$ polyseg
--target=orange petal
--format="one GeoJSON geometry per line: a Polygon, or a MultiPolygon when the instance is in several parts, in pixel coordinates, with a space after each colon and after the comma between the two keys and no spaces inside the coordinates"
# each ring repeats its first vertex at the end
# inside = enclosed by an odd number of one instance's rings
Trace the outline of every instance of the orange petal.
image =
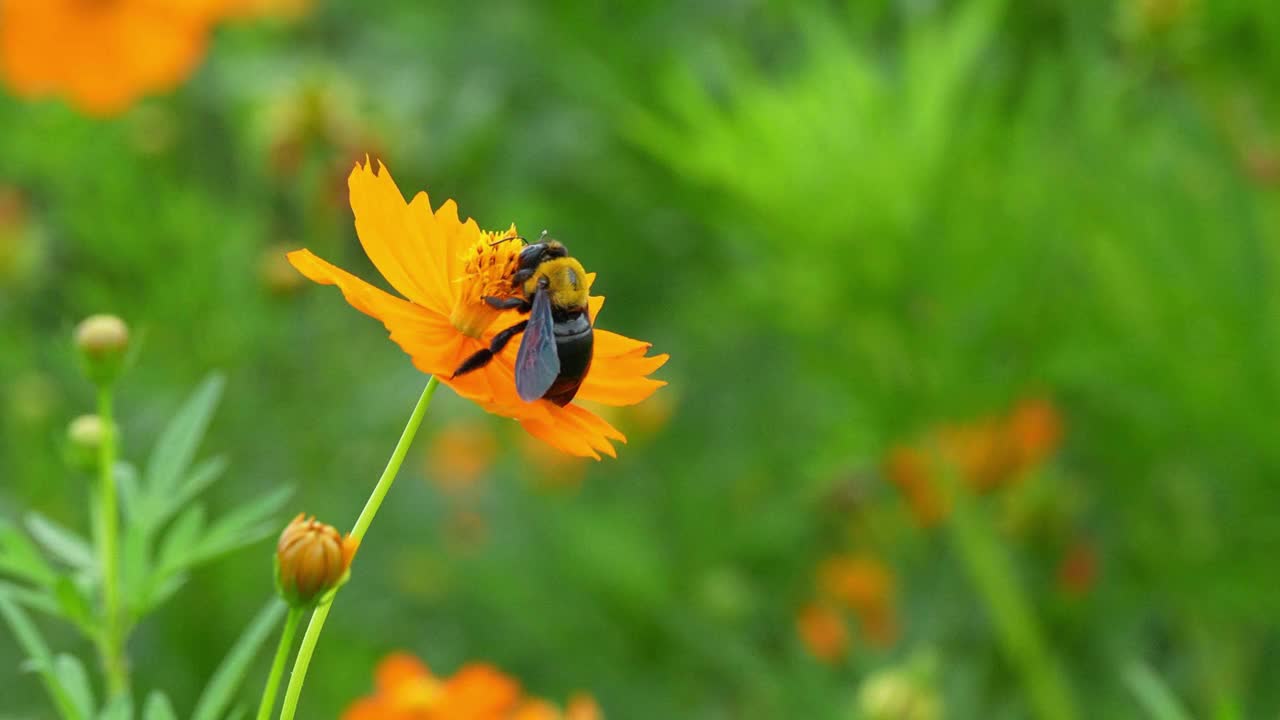
{"type": "Polygon", "coordinates": [[[661,387],[667,385],[667,381],[655,380],[641,377],[624,379],[600,378],[600,377],[587,379],[580,388],[577,397],[582,400],[601,403],[609,406],[618,407],[635,405],[645,400],[661,387]]]}
{"type": "Polygon", "coordinates": [[[340,720],[390,720],[396,717],[395,712],[383,702],[375,698],[363,698],[351,704],[342,715],[340,720]]]}
{"type": "Polygon", "coordinates": [[[34,2],[0,2],[0,66],[11,89],[21,95],[34,96],[52,91],[63,77],[64,57],[49,51],[57,47],[75,30],[74,17],[68,14],[69,8],[59,8],[56,2],[45,6],[34,2]]]}
{"type": "Polygon", "coordinates": [[[516,681],[489,665],[473,664],[461,668],[446,684],[444,697],[441,701],[441,706],[448,709],[449,717],[481,719],[500,716],[510,711],[519,702],[520,688],[516,681]]]}
{"type": "Polygon", "coordinates": [[[358,310],[381,321],[390,332],[390,336],[413,360],[416,367],[429,374],[449,375],[457,365],[449,363],[460,339],[446,319],[426,309],[395,297],[332,265],[304,249],[287,254],[288,261],[305,276],[317,283],[338,286],[349,303],[358,310]]]}
{"type": "Polygon", "coordinates": [[[555,706],[545,700],[533,699],[522,703],[509,720],[561,720],[561,714],[555,706]]]}
{"type": "Polygon", "coordinates": [[[549,421],[526,419],[521,419],[520,424],[530,435],[561,451],[572,455],[600,460],[599,454],[593,450],[591,444],[568,429],[549,421]]]}
{"type": "Polygon", "coordinates": [[[538,404],[548,413],[547,419],[525,418],[520,420],[522,426],[532,435],[563,451],[580,456],[600,460],[599,452],[616,458],[616,452],[610,440],[626,442],[625,436],[606,421],[588,410],[576,405],[561,407],[541,400],[538,404]]]}
{"type": "MultiPolygon", "coordinates": [[[[463,253],[484,234],[472,218],[461,222],[456,203],[451,199],[446,200],[438,210],[432,211],[429,200],[425,193],[418,193],[411,206],[413,219],[419,226],[424,237],[428,238],[436,259],[446,278],[460,278],[463,270],[463,253]]],[[[451,282],[448,289],[451,301],[456,303],[460,287],[457,283],[451,282]]]]}
{"type": "Polygon", "coordinates": [[[602,713],[596,701],[589,695],[582,693],[576,693],[570,700],[565,712],[565,720],[598,720],[602,719],[602,713]]]}
{"type": "MultiPolygon", "coordinates": [[[[386,167],[379,162],[379,171],[375,173],[370,162],[357,163],[348,180],[351,206],[355,216],[355,225],[362,247],[377,269],[397,291],[407,298],[442,315],[448,315],[451,308],[450,284],[438,243],[429,243],[386,167]]],[[[421,209],[415,207],[414,214],[420,214],[421,209]]]]}
{"type": "Polygon", "coordinates": [[[389,655],[380,662],[375,671],[375,687],[380,694],[392,694],[398,688],[425,678],[430,678],[431,674],[427,666],[417,658],[407,653],[397,652],[389,655]]]}
{"type": "Polygon", "coordinates": [[[607,357],[615,357],[636,354],[643,355],[652,345],[646,342],[634,339],[606,330],[595,328],[594,333],[594,356],[598,358],[607,357]]]}
{"type": "Polygon", "coordinates": [[[606,331],[597,331],[596,356],[578,394],[580,398],[613,406],[633,405],[647,398],[667,382],[646,377],[667,362],[669,355],[644,356],[650,345],[606,331]]]}

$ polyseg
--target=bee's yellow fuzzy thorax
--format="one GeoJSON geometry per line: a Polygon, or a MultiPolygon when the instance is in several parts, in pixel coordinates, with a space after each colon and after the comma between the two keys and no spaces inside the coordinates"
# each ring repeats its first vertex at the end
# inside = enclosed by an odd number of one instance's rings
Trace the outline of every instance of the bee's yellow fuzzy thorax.
{"type": "Polygon", "coordinates": [[[538,268],[536,273],[525,284],[524,289],[526,297],[532,297],[540,279],[544,277],[548,280],[548,289],[552,306],[561,309],[587,309],[590,288],[588,275],[581,263],[571,256],[544,261],[538,268]]]}

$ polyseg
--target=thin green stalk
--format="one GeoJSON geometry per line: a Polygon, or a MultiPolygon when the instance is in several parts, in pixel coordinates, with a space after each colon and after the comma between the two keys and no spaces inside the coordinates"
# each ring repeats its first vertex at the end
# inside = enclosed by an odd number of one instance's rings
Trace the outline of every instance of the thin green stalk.
{"type": "Polygon", "coordinates": [[[286,662],[292,648],[294,638],[304,610],[300,608],[290,608],[262,697],[256,720],[269,720],[275,705],[276,697],[286,662]]]}
{"type": "Polygon", "coordinates": [[[1035,714],[1043,720],[1071,720],[1076,717],[1072,699],[1051,652],[1045,643],[1029,605],[1018,584],[1014,572],[980,509],[975,507],[969,494],[952,478],[948,478],[955,508],[947,528],[971,579],[985,604],[1006,656],[1019,673],[1035,714]]]}
{"type": "MultiPolygon", "coordinates": [[[[431,398],[439,382],[433,375],[427,384],[381,476],[349,535],[359,544],[372,522],[396,477],[430,403],[431,398]]],[[[321,602],[311,616],[296,658],[281,710],[280,720],[292,720],[313,653],[339,587],[330,592],[321,602]]]]}
{"type": "Polygon", "coordinates": [[[103,667],[107,680],[109,695],[113,697],[123,694],[127,688],[127,670],[125,662],[119,601],[118,541],[119,537],[117,499],[114,470],[117,445],[117,435],[112,414],[112,386],[104,382],[98,389],[98,413],[103,429],[102,440],[99,449],[99,463],[100,483],[99,491],[101,536],[99,542],[104,614],[100,647],[103,667]]]}

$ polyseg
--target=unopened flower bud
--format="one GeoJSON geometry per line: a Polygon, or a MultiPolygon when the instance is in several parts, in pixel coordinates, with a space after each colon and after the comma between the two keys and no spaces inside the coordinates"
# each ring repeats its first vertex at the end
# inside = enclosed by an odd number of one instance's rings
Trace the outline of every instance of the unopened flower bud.
{"type": "Polygon", "coordinates": [[[326,593],[335,588],[344,581],[357,545],[350,537],[343,537],[335,528],[300,513],[282,532],[277,546],[276,563],[277,587],[282,597],[293,607],[307,607],[313,605],[326,593]]]}
{"type": "Polygon", "coordinates": [[[901,668],[891,668],[874,673],[863,682],[858,694],[858,703],[861,715],[869,720],[937,720],[941,715],[941,706],[937,693],[922,679],[901,668]]]}
{"type": "Polygon", "coordinates": [[[103,385],[112,382],[118,375],[129,340],[128,326],[120,318],[113,315],[98,314],[88,317],[77,326],[75,334],[75,343],[81,355],[85,372],[95,384],[103,385]]]}
{"type": "Polygon", "coordinates": [[[68,459],[71,464],[77,468],[88,471],[96,466],[100,447],[106,434],[106,428],[99,415],[90,414],[77,417],[68,425],[67,434],[68,459]]]}

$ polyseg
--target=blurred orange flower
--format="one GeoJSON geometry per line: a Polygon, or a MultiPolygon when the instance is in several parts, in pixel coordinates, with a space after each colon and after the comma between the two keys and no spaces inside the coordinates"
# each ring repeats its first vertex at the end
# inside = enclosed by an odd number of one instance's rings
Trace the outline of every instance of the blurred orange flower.
{"type": "Polygon", "coordinates": [[[1018,463],[1024,467],[1032,467],[1044,461],[1056,451],[1061,442],[1063,431],[1061,416],[1053,405],[1045,399],[1024,400],[1016,406],[1008,418],[1007,425],[1011,442],[1018,456],[1018,463]]]}
{"type": "MultiPolygon", "coordinates": [[[[368,161],[355,167],[348,181],[358,236],[367,255],[384,278],[407,300],[393,296],[320,259],[308,250],[298,250],[287,255],[296,268],[315,283],[337,285],[351,306],[383,322],[393,339],[412,359],[417,369],[430,374],[491,413],[516,419],[528,433],[566,453],[598,459],[601,453],[616,457],[612,441],[625,441],[625,437],[609,423],[575,403],[562,407],[544,399],[524,403],[515,392],[514,365],[519,343],[510,343],[485,367],[457,378],[449,378],[466,357],[489,346],[492,336],[522,319],[516,310],[497,311],[482,300],[486,296],[508,293],[521,244],[495,241],[517,236],[514,225],[503,233],[482,231],[473,220],[460,221],[456,204],[450,199],[434,211],[426,194],[420,191],[408,205],[385,167],[376,172],[368,161]]],[[[576,397],[610,406],[632,405],[643,400],[666,383],[646,377],[665,363],[668,355],[647,356],[650,344],[597,328],[594,332],[594,359],[576,397]]],[[[593,325],[604,298],[597,296],[590,298],[590,314],[593,325]]]]}
{"type": "Polygon", "coordinates": [[[62,96],[87,114],[106,116],[125,111],[139,96],[172,90],[192,73],[206,52],[211,26],[231,14],[240,16],[278,11],[284,0],[6,0],[0,3],[0,72],[14,93],[24,97],[62,96]]]}
{"type": "Polygon", "coordinates": [[[935,525],[950,513],[950,502],[934,474],[930,452],[937,452],[940,461],[955,472],[964,486],[976,492],[989,492],[1016,481],[1028,472],[1046,461],[1058,449],[1063,432],[1061,417],[1052,404],[1043,398],[1022,401],[1004,417],[983,419],[963,425],[945,426],[932,433],[917,445],[899,445],[890,450],[884,462],[884,473],[903,493],[918,524],[924,528],[935,525]]]}
{"type": "Polygon", "coordinates": [[[848,631],[841,613],[836,609],[821,603],[814,602],[802,607],[796,618],[797,629],[806,647],[814,657],[824,662],[831,663],[837,662],[845,656],[849,647],[848,631]]]}
{"type": "Polygon", "coordinates": [[[922,450],[909,446],[896,446],[890,450],[886,460],[884,472],[905,496],[912,513],[919,525],[923,527],[933,527],[950,513],[950,506],[934,486],[929,470],[929,459],[922,450]]]}
{"type": "Polygon", "coordinates": [[[864,555],[836,555],[825,560],[818,566],[817,577],[818,593],[825,603],[842,606],[856,615],[861,636],[874,646],[884,648],[891,646],[896,642],[898,635],[897,613],[895,608],[896,582],[893,570],[879,559],[864,555]]]}
{"type": "Polygon", "coordinates": [[[295,18],[307,14],[310,10],[315,0],[225,0],[225,14],[229,17],[240,18],[266,16],[271,16],[287,18],[295,18]]]}
{"type": "Polygon", "coordinates": [[[375,670],[375,694],[356,701],[342,715],[343,720],[599,720],[601,715],[594,701],[586,696],[575,696],[564,712],[544,700],[524,697],[518,682],[487,664],[471,664],[463,667],[450,678],[442,679],[433,675],[425,664],[409,654],[397,653],[386,657],[375,670]]]}
{"type": "Polygon", "coordinates": [[[433,437],[428,452],[428,465],[429,477],[434,484],[449,494],[460,494],[468,491],[493,463],[498,451],[498,443],[492,431],[485,422],[453,422],[442,429],[433,437]]]}
{"type": "Polygon", "coordinates": [[[859,625],[862,635],[870,645],[878,648],[887,649],[896,644],[900,635],[900,629],[897,610],[893,605],[884,605],[871,608],[858,613],[859,625]]]}
{"type": "Polygon", "coordinates": [[[838,601],[850,609],[857,611],[867,611],[879,608],[892,602],[895,592],[895,583],[893,573],[883,562],[868,556],[837,555],[829,558],[821,563],[818,570],[818,582],[820,591],[825,596],[838,601]]]}
{"type": "Polygon", "coordinates": [[[1092,543],[1083,539],[1076,539],[1068,548],[1058,567],[1057,574],[1058,586],[1063,593],[1075,597],[1080,597],[1088,593],[1093,587],[1096,581],[1098,572],[1098,555],[1092,543]]]}
{"type": "Polygon", "coordinates": [[[939,449],[945,461],[956,470],[968,488],[979,492],[995,490],[1018,472],[1018,459],[1004,424],[1000,420],[986,419],[964,425],[944,427],[937,432],[939,449]]]}

